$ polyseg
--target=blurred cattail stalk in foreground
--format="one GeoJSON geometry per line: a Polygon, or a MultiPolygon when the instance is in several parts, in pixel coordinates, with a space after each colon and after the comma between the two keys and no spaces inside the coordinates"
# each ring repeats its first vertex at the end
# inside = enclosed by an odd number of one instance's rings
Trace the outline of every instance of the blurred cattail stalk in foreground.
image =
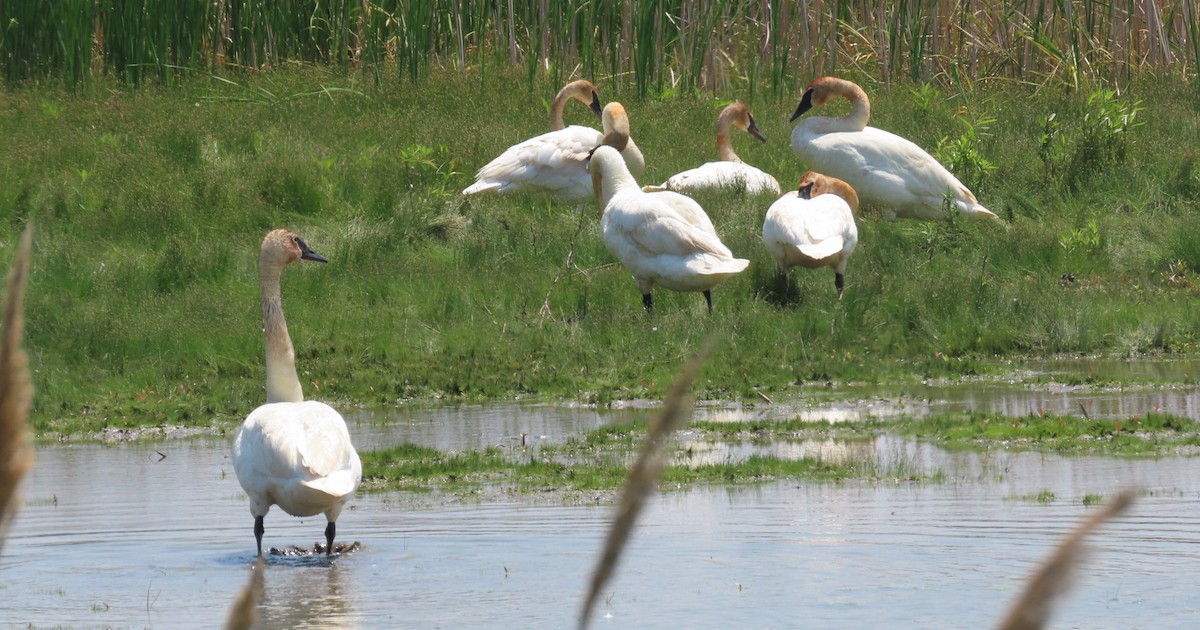
{"type": "Polygon", "coordinates": [[[17,255],[12,265],[4,298],[2,329],[0,333],[0,545],[9,524],[20,504],[19,484],[33,466],[34,454],[27,419],[33,392],[25,353],[21,346],[24,324],[22,311],[24,288],[29,270],[29,260],[32,238],[32,228],[27,228],[21,239],[17,255]]]}

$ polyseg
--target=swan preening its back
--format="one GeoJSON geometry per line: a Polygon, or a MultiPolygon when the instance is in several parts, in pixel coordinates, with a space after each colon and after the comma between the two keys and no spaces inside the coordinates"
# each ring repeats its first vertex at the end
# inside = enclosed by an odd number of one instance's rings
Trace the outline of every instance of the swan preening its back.
{"type": "Polygon", "coordinates": [[[327,261],[308,247],[300,237],[285,230],[273,230],[265,236],[260,250],[259,274],[265,338],[267,403],[258,407],[245,419],[233,443],[232,460],[237,478],[248,496],[255,526],[258,555],[262,556],[264,517],[273,504],[294,516],[325,515],[328,523],[326,529],[327,555],[332,553],[336,519],[361,480],[362,467],[341,414],[324,403],[303,400],[302,388],[296,372],[293,348],[282,309],[279,279],[284,267],[299,260],[327,261]]]}
{"type": "Polygon", "coordinates": [[[857,245],[858,235],[854,215],[858,206],[858,198],[853,188],[844,181],[809,171],[803,175],[796,190],[786,193],[769,208],[763,224],[762,240],[783,274],[795,267],[815,268],[826,266],[835,269],[835,285],[840,300],[844,286],[844,275],[849,258],[857,245]]]}
{"type": "Polygon", "coordinates": [[[900,217],[929,219],[944,216],[944,200],[950,195],[953,206],[965,215],[994,218],[995,214],[978,203],[973,193],[935,159],[915,144],[899,136],[867,125],[870,114],[870,104],[866,94],[859,86],[849,81],[832,77],[823,77],[815,80],[808,86],[791,120],[835,97],[846,98],[851,104],[851,113],[841,117],[810,117],[797,124],[792,135],[792,147],[795,154],[815,171],[844,180],[855,189],[862,203],[877,206],[900,217]]]}
{"type": "Polygon", "coordinates": [[[642,191],[617,150],[608,146],[600,146],[594,152],[589,163],[596,197],[602,211],[601,234],[606,247],[627,269],[638,283],[646,310],[653,308],[652,290],[655,284],[676,291],[703,291],[710,313],[712,309],[711,288],[748,267],[749,260],[736,258],[717,236],[711,222],[700,206],[686,196],[669,192],[646,193],[642,191]]]}
{"type": "Polygon", "coordinates": [[[667,190],[690,192],[706,190],[731,189],[741,190],[749,194],[780,194],[780,186],[775,178],[759,169],[743,162],[732,149],[730,130],[735,128],[745,131],[760,141],[765,141],[748,107],[740,102],[734,102],[723,109],[717,118],[716,137],[719,161],[706,163],[700,166],[674,175],[661,185],[643,187],[648,192],[667,190]]]}
{"type": "Polygon", "coordinates": [[[631,137],[628,116],[621,103],[611,102],[602,109],[603,132],[591,128],[574,125],[534,137],[511,147],[478,171],[475,183],[463,190],[464,195],[491,192],[507,192],[523,189],[541,190],[563,199],[584,199],[592,194],[591,180],[587,168],[588,154],[599,145],[606,144],[618,149],[632,172],[639,175],[645,170],[645,160],[631,137]]]}

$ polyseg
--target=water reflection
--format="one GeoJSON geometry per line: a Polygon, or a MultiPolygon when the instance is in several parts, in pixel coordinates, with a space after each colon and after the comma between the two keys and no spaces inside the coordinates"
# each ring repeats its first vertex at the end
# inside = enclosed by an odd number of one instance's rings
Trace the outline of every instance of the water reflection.
{"type": "Polygon", "coordinates": [[[292,628],[345,629],[362,627],[362,620],[355,611],[358,598],[355,590],[349,587],[351,569],[344,567],[340,561],[321,563],[309,563],[305,566],[293,566],[286,564],[268,564],[265,575],[263,599],[260,610],[260,626],[266,628],[292,628]]]}

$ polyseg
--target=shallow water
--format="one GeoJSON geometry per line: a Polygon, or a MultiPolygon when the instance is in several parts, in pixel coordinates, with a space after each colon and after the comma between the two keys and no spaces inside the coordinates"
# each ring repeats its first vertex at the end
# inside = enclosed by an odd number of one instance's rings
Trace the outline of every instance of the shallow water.
{"type": "MultiPolygon", "coordinates": [[[[853,447],[825,441],[778,447],[833,458],[853,453],[947,472],[949,483],[814,484],[791,482],[749,487],[701,487],[658,495],[650,506],[596,615],[596,628],[756,628],[985,627],[993,624],[1035,563],[1089,510],[1082,497],[1135,484],[1149,491],[1127,517],[1105,527],[1092,541],[1093,552],[1056,618],[1060,628],[1195,628],[1200,616],[1200,467],[1193,459],[1125,460],[1056,457],[1028,453],[948,454],[930,446],[884,438],[853,447]],[[1048,505],[1018,498],[1047,490],[1057,495],[1048,505]]],[[[252,520],[231,468],[226,440],[198,439],[153,444],[44,446],[0,564],[0,627],[210,628],[220,626],[253,558],[252,520]]],[[[611,517],[611,505],[541,505],[518,501],[446,506],[399,493],[359,496],[339,520],[339,541],[361,540],[366,549],[334,560],[273,558],[267,569],[263,628],[570,628],[611,517]]],[[[551,441],[633,412],[508,406],[406,411],[388,428],[379,414],[355,414],[353,433],[360,450],[408,440],[445,448],[475,448],[527,434],[551,441]]],[[[322,538],[322,519],[295,519],[275,510],[267,517],[265,545],[309,545],[322,538]]]]}

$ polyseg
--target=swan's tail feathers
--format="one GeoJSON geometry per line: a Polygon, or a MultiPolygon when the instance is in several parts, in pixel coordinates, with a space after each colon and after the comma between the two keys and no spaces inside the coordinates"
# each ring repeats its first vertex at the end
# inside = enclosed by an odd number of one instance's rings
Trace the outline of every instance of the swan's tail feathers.
{"type": "Polygon", "coordinates": [[[355,491],[360,480],[350,471],[340,471],[334,474],[302,482],[305,487],[325,494],[332,498],[346,497],[355,491]]]}
{"type": "Polygon", "coordinates": [[[497,192],[503,187],[503,183],[494,181],[482,180],[476,182],[462,191],[462,195],[468,195],[489,192],[497,192]]]}
{"type": "Polygon", "coordinates": [[[699,275],[720,276],[730,276],[745,270],[748,266],[750,261],[748,259],[726,258],[720,258],[710,255],[706,255],[701,258],[695,270],[699,275]]]}
{"type": "Polygon", "coordinates": [[[979,219],[998,219],[998,215],[979,204],[976,204],[970,208],[966,211],[974,218],[979,219]]]}
{"type": "Polygon", "coordinates": [[[27,420],[28,412],[31,405],[33,390],[27,366],[27,357],[21,346],[23,335],[23,293],[29,270],[29,262],[32,239],[32,228],[27,226],[10,273],[4,300],[2,331],[0,339],[0,535],[2,535],[20,503],[18,488],[20,482],[33,466],[34,455],[27,420]]]}
{"type": "Polygon", "coordinates": [[[843,250],[845,243],[843,236],[833,236],[817,243],[802,245],[798,247],[801,253],[814,260],[822,260],[832,256],[843,250]]]}
{"type": "Polygon", "coordinates": [[[646,185],[642,187],[642,191],[647,193],[668,191],[671,189],[665,183],[658,185],[646,185]]]}

